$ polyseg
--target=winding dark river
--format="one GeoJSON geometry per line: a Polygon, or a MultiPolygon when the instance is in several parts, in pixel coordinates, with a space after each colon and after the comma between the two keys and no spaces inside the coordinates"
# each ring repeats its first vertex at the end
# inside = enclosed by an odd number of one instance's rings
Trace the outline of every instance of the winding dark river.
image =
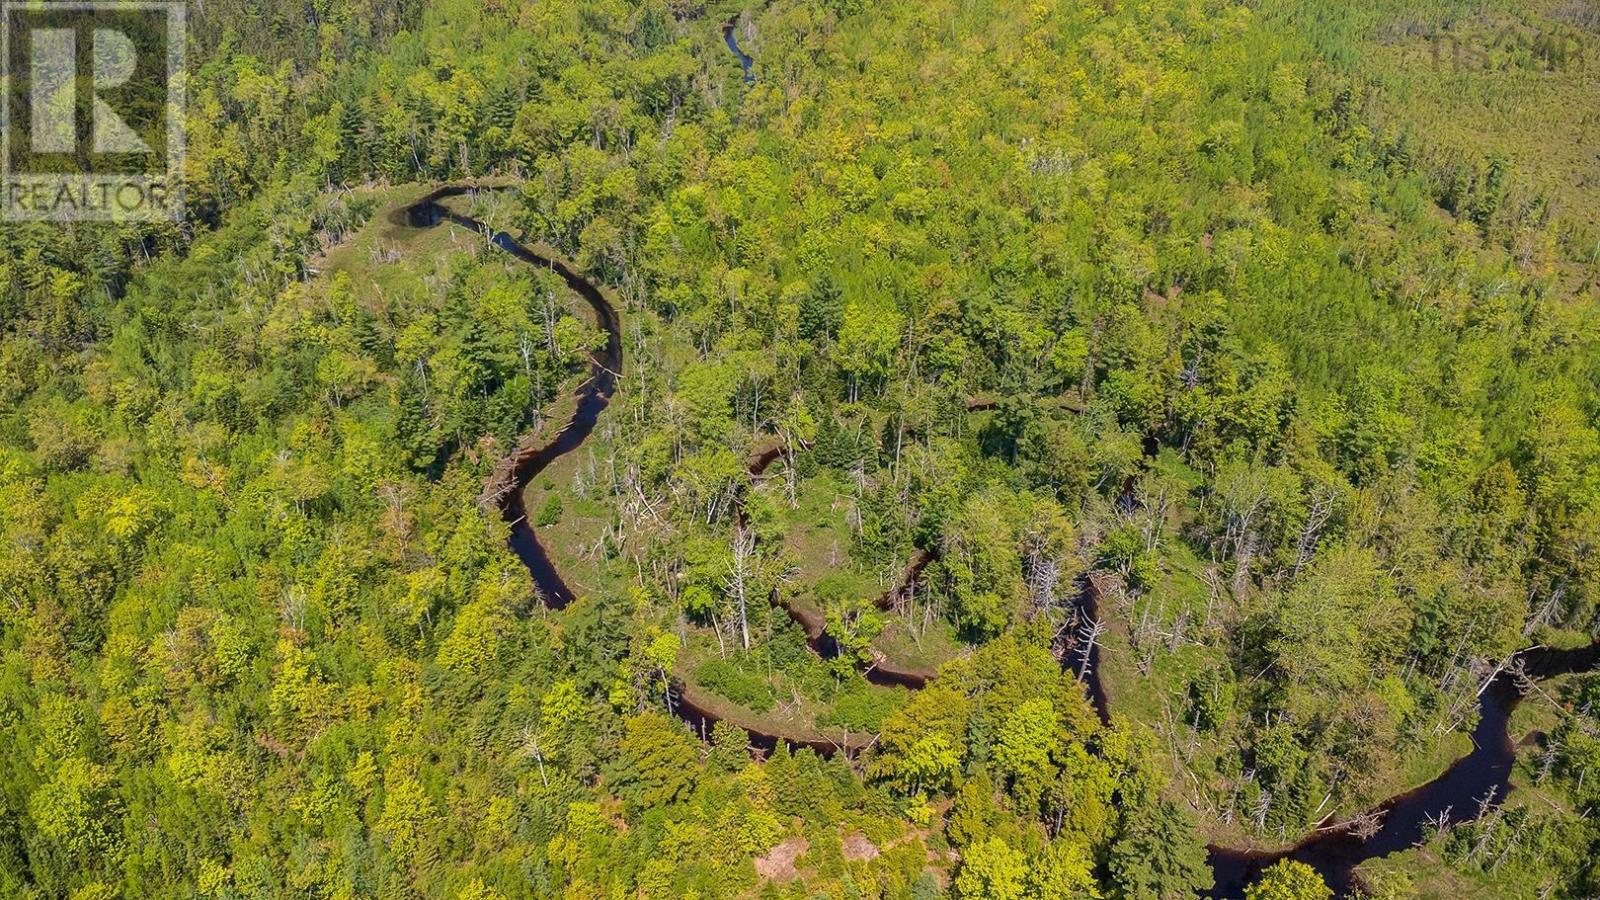
{"type": "Polygon", "coordinates": [[[560,431],[547,444],[520,448],[502,470],[510,477],[510,484],[500,486],[502,516],[511,526],[510,547],[529,570],[545,604],[559,610],[575,598],[530,525],[523,493],[532,480],[555,460],[581,446],[594,431],[600,414],[608,407],[624,365],[619,316],[601,289],[561,261],[528,248],[503,232],[494,232],[472,217],[452,211],[442,204],[443,200],[493,188],[470,185],[443,186],[403,210],[404,223],[412,227],[432,227],[447,221],[489,236],[495,246],[524,262],[556,273],[570,289],[587,301],[607,339],[606,346],[591,354],[590,377],[576,390],[576,411],[560,431]]]}
{"type": "MultiPolygon", "coordinates": [[[[1286,857],[1306,863],[1317,870],[1340,897],[1350,894],[1357,865],[1411,847],[1422,838],[1427,821],[1449,811],[1455,822],[1476,816],[1483,798],[1498,806],[1509,792],[1515,748],[1508,730],[1510,717],[1523,694],[1510,671],[1498,675],[1480,697],[1480,720],[1472,735],[1474,748],[1436,779],[1380,804],[1381,828],[1365,839],[1347,830],[1316,831],[1291,848],[1271,853],[1208,846],[1215,882],[1213,898],[1236,898],[1269,865],[1286,857]]],[[[523,262],[552,271],[589,304],[608,341],[591,355],[590,376],[576,391],[576,410],[561,430],[545,444],[519,448],[499,470],[510,483],[498,485],[502,515],[511,526],[510,547],[529,570],[543,602],[559,610],[575,598],[529,524],[523,491],[551,462],[583,445],[614,395],[623,365],[620,319],[602,289],[559,260],[532,249],[466,215],[449,210],[441,201],[496,186],[457,185],[442,187],[397,213],[395,222],[420,229],[450,222],[486,235],[495,246],[523,262]]],[[[1517,654],[1525,675],[1533,681],[1593,669],[1600,660],[1600,642],[1576,650],[1531,649],[1517,654]]],[[[870,735],[843,736],[838,742],[809,735],[774,734],[740,725],[750,734],[752,746],[771,750],[780,741],[829,755],[841,749],[852,754],[870,749],[875,739],[870,735]]],[[[1082,678],[1101,719],[1110,723],[1110,701],[1100,677],[1099,647],[1092,647],[1086,660],[1080,650],[1069,648],[1063,663],[1082,678]]],[[[772,597],[805,631],[809,646],[825,658],[839,652],[821,616],[783,603],[775,591],[772,597]]],[[[680,684],[675,710],[699,735],[707,736],[718,717],[680,684]]],[[[875,682],[919,689],[931,677],[928,673],[896,670],[884,661],[865,672],[875,682]]],[[[909,590],[933,556],[920,550],[906,567],[902,581],[878,602],[889,609],[902,591],[909,590]]],[[[1085,578],[1078,603],[1081,614],[1098,620],[1099,595],[1091,580],[1085,578]]],[[[780,455],[777,447],[754,454],[746,464],[752,482],[780,455]]],[[[731,23],[723,27],[728,44],[744,60],[748,74],[750,62],[733,41],[731,23]]],[[[743,524],[743,494],[736,509],[743,524]]]]}
{"type": "MultiPolygon", "coordinates": [[[[1502,671],[1480,696],[1480,719],[1472,734],[1473,751],[1457,760],[1437,779],[1381,803],[1373,812],[1382,816],[1378,831],[1365,839],[1347,829],[1314,832],[1290,849],[1270,854],[1210,846],[1207,851],[1216,881],[1212,896],[1222,898],[1241,897],[1245,886],[1270,865],[1285,857],[1306,863],[1319,872],[1338,896],[1348,896],[1355,883],[1354,869],[1362,863],[1408,849],[1423,839],[1429,822],[1448,812],[1451,821],[1462,822],[1476,817],[1484,800],[1490,808],[1500,805],[1511,790],[1510,778],[1516,755],[1516,745],[1509,731],[1510,716],[1524,696],[1514,674],[1502,671]]],[[[1600,659],[1600,641],[1571,651],[1537,647],[1517,654],[1527,677],[1536,680],[1592,670],[1600,659]]]]}

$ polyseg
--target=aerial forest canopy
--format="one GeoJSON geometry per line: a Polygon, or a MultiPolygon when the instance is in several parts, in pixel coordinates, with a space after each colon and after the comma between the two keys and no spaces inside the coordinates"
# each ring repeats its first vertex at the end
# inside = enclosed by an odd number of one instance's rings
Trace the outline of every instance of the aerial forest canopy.
{"type": "Polygon", "coordinates": [[[1600,894],[1600,465],[1600,8],[1590,0],[1352,0],[1347,9],[1310,0],[787,0],[703,5],[679,0],[207,0],[191,9],[186,221],[161,225],[0,225],[0,896],[22,898],[898,898],[976,900],[1579,898],[1600,894]]]}

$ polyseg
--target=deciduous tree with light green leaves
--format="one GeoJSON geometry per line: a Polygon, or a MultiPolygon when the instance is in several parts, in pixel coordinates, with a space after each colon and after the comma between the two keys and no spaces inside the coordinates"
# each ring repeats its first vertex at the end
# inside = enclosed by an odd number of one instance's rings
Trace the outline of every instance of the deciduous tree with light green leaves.
{"type": "Polygon", "coordinates": [[[1267,869],[1260,879],[1245,890],[1245,900],[1330,900],[1332,893],[1320,875],[1307,864],[1288,859],[1280,861],[1267,869]]]}

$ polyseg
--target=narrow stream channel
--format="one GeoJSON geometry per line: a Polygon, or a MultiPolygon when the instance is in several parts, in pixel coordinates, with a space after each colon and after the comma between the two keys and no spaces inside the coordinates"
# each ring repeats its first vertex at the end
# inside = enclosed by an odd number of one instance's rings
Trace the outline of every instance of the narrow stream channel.
{"type": "Polygon", "coordinates": [[[743,70],[743,77],[746,84],[752,84],[756,81],[753,72],[754,60],[740,48],[735,37],[735,33],[738,17],[736,16],[722,25],[722,32],[725,44],[740,60],[743,70]]]}
{"type": "MultiPolygon", "coordinates": [[[[1234,898],[1268,866],[1286,857],[1316,868],[1338,897],[1348,896],[1354,885],[1354,870],[1362,863],[1409,849],[1423,839],[1429,822],[1447,813],[1456,822],[1473,820],[1487,799],[1487,809],[1501,805],[1511,790],[1510,778],[1517,750],[1509,729],[1511,715],[1525,695],[1510,667],[1491,682],[1480,698],[1480,719],[1472,734],[1474,749],[1434,780],[1383,802],[1373,811],[1382,815],[1380,830],[1365,839],[1347,830],[1314,833],[1286,852],[1260,853],[1212,846],[1207,849],[1216,880],[1213,897],[1234,898]]],[[[1575,650],[1531,649],[1517,655],[1527,677],[1535,681],[1592,670],[1600,659],[1600,642],[1575,650]]]]}
{"type": "MultiPolygon", "coordinates": [[[[1428,820],[1448,811],[1456,822],[1475,817],[1485,797],[1496,807],[1508,795],[1515,748],[1508,732],[1510,716],[1524,695],[1509,667],[1486,688],[1480,699],[1480,720],[1472,735],[1475,748],[1436,779],[1378,805],[1382,827],[1365,839],[1347,830],[1315,832],[1293,847],[1275,854],[1208,846],[1209,860],[1215,876],[1214,898],[1236,898],[1266,867],[1286,857],[1314,867],[1341,898],[1350,894],[1357,865],[1409,848],[1421,839],[1428,820]]],[[[502,516],[511,524],[510,546],[529,571],[546,605],[559,610],[575,598],[529,524],[522,492],[551,462],[583,445],[614,395],[623,364],[620,318],[602,290],[562,262],[532,250],[502,232],[492,232],[474,218],[448,210],[440,201],[490,188],[458,184],[440,188],[398,213],[396,223],[415,228],[432,227],[447,221],[489,236],[494,245],[521,261],[551,270],[592,307],[598,326],[607,333],[607,344],[592,355],[590,377],[576,390],[577,408],[568,423],[546,444],[519,450],[512,459],[510,488],[501,495],[502,516]]],[[[1517,655],[1524,675],[1534,681],[1593,669],[1600,660],[1600,643],[1573,650],[1531,649],[1517,655]]],[[[1092,647],[1087,659],[1070,648],[1063,663],[1081,678],[1102,720],[1111,722],[1110,701],[1100,677],[1099,647],[1092,647]]],[[[868,750],[876,739],[860,734],[841,743],[765,733],[745,727],[755,747],[771,750],[781,741],[829,755],[842,749],[851,754],[868,750]]],[[[810,647],[824,657],[838,652],[822,621],[779,603],[805,630],[810,647]]],[[[704,705],[690,701],[680,689],[675,709],[696,733],[707,736],[717,719],[704,705]]],[[[926,684],[926,674],[872,668],[866,675],[879,683],[919,688],[926,684]]],[[[907,567],[901,584],[885,595],[879,606],[891,606],[898,593],[914,583],[932,556],[919,552],[907,567]]],[[[1086,578],[1080,594],[1080,614],[1099,620],[1099,594],[1086,578]]],[[[746,470],[753,481],[780,455],[775,447],[751,458],[746,470]]],[[[733,41],[731,23],[723,27],[729,45],[750,65],[733,41]]],[[[737,515],[743,518],[742,494],[737,515]]]]}
{"type": "MultiPolygon", "coordinates": [[[[560,261],[530,249],[503,232],[492,233],[492,244],[521,261],[556,273],[573,292],[584,298],[592,308],[598,326],[607,333],[606,345],[591,355],[590,377],[576,390],[576,410],[553,439],[541,446],[522,449],[514,455],[509,488],[501,494],[501,514],[511,527],[510,547],[530,572],[545,604],[559,610],[576,598],[532,529],[525,505],[524,490],[553,461],[581,446],[594,431],[600,414],[608,407],[624,365],[619,316],[600,288],[560,261]]],[[[481,234],[490,234],[490,229],[474,218],[453,212],[440,201],[485,189],[470,184],[441,187],[404,210],[405,224],[415,228],[432,227],[447,221],[481,234]]]]}

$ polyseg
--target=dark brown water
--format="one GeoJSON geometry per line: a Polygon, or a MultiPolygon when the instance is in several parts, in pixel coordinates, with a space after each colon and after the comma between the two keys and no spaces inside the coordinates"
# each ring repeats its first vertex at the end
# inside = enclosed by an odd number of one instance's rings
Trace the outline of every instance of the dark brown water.
{"type": "MultiPolygon", "coordinates": [[[[1268,853],[1208,846],[1209,860],[1215,877],[1214,898],[1235,898],[1271,864],[1288,857],[1317,869],[1338,897],[1348,896],[1354,886],[1354,870],[1362,863],[1410,848],[1422,838],[1428,822],[1448,812],[1453,821],[1468,820],[1482,808],[1498,806],[1508,795],[1516,748],[1508,731],[1510,716],[1524,695],[1512,667],[1495,679],[1480,697],[1480,718],[1472,736],[1474,749],[1431,782],[1387,800],[1373,811],[1381,817],[1379,830],[1365,838],[1346,830],[1317,831],[1286,851],[1268,853]]],[[[590,377],[577,390],[577,410],[551,441],[519,452],[513,459],[512,488],[503,495],[502,514],[511,525],[510,546],[529,570],[545,604],[558,609],[575,599],[529,524],[522,492],[551,462],[583,445],[614,395],[623,360],[619,317],[601,289],[560,261],[534,251],[502,232],[490,235],[493,244],[519,260],[551,270],[590,305],[607,338],[606,346],[592,355],[590,377]]],[[[1599,642],[1573,650],[1534,648],[1517,654],[1523,676],[1531,681],[1592,670],[1600,660],[1599,642]]],[[[487,234],[486,226],[471,217],[450,211],[440,201],[481,190],[469,184],[441,188],[402,211],[400,222],[411,227],[432,227],[447,221],[487,234]]],[[[1068,649],[1063,662],[1074,674],[1082,673],[1086,689],[1102,720],[1110,722],[1110,701],[1100,677],[1100,647],[1068,649]]],[[[746,728],[753,746],[770,751],[781,741],[829,755],[841,749],[853,754],[869,748],[874,740],[866,734],[841,743],[783,736],[746,728]]],[[[773,598],[805,631],[809,646],[826,659],[839,652],[821,617],[784,604],[775,592],[773,598]]],[[[695,732],[707,737],[717,719],[713,713],[677,692],[676,710],[695,732]]],[[[896,671],[886,663],[865,673],[871,681],[917,689],[931,677],[921,672],[896,671]]],[[[920,550],[908,564],[901,583],[881,598],[879,606],[889,609],[934,557],[920,550]]],[[[1100,597],[1090,578],[1081,583],[1079,613],[1098,620],[1100,597]]],[[[746,467],[752,479],[760,476],[782,452],[774,446],[752,456],[746,467]]],[[[743,524],[743,495],[737,510],[743,524]]]]}
{"type": "MultiPolygon", "coordinates": [[[[594,430],[600,414],[608,407],[624,365],[618,314],[601,289],[561,261],[532,250],[501,231],[491,234],[493,244],[521,261],[555,273],[592,307],[597,324],[607,335],[606,345],[591,355],[591,376],[576,390],[577,409],[565,425],[547,444],[519,451],[514,458],[511,489],[502,494],[501,514],[511,527],[510,547],[529,570],[546,605],[559,610],[575,599],[529,523],[524,497],[525,488],[553,461],[581,446],[594,430]]],[[[491,231],[479,221],[446,208],[441,201],[483,190],[470,184],[440,188],[403,210],[405,225],[422,228],[449,222],[486,234],[491,231]]]]}
{"type": "MultiPolygon", "coordinates": [[[[1063,658],[1064,667],[1083,683],[1092,705],[1103,723],[1109,724],[1111,720],[1109,700],[1099,673],[1102,650],[1098,643],[1087,645],[1082,641],[1073,640],[1063,658]]],[[[1088,575],[1080,576],[1077,610],[1080,621],[1100,621],[1100,591],[1092,578],[1088,575]]]]}
{"type": "MultiPolygon", "coordinates": [[[[1240,898],[1246,885],[1257,878],[1266,867],[1284,858],[1298,860],[1317,870],[1340,897],[1348,895],[1354,886],[1354,869],[1365,862],[1408,849],[1422,840],[1429,821],[1447,813],[1454,822],[1473,819],[1487,800],[1487,809],[1501,804],[1511,791],[1510,777],[1515,758],[1515,744],[1508,730],[1511,715],[1524,695],[1515,676],[1508,670],[1496,678],[1480,697],[1480,720],[1472,735],[1474,749],[1436,779],[1384,802],[1374,810],[1382,816],[1380,830],[1365,839],[1346,830],[1315,833],[1287,851],[1267,854],[1216,847],[1207,848],[1216,880],[1212,897],[1240,898]]],[[[1525,675],[1532,680],[1588,671],[1600,660],[1600,641],[1587,647],[1571,650],[1536,648],[1517,654],[1525,675]]]]}

